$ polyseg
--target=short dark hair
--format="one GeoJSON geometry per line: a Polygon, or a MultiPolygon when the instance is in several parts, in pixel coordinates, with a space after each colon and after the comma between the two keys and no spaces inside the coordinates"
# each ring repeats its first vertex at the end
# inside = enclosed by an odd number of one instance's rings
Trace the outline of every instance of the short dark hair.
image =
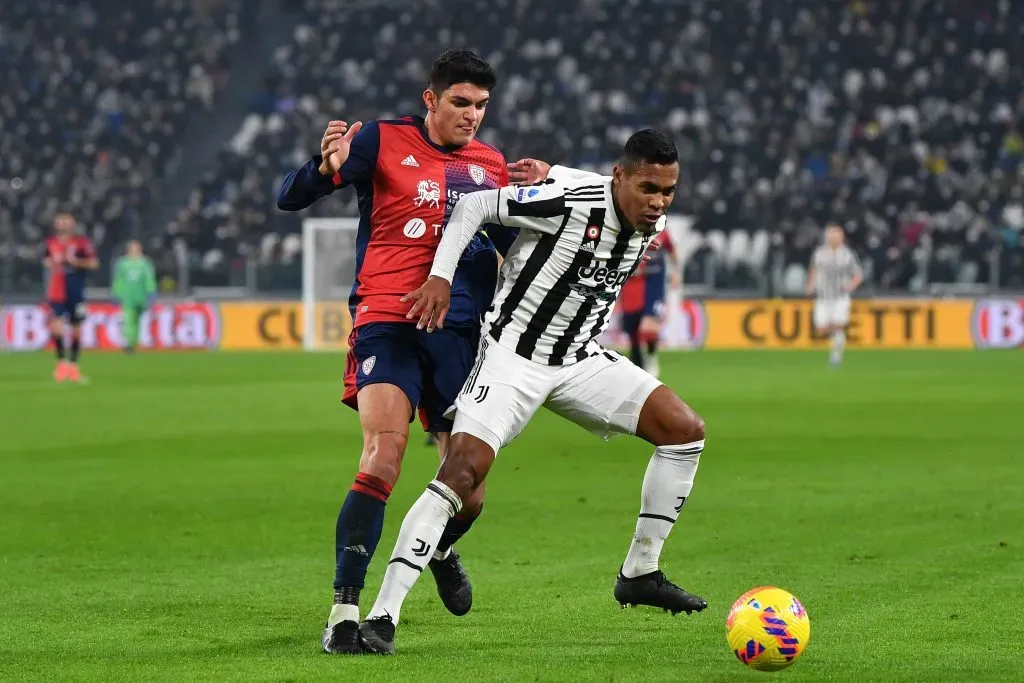
{"type": "Polygon", "coordinates": [[[678,162],[678,153],[675,143],[669,136],[655,129],[643,129],[630,136],[625,145],[622,160],[622,167],[632,170],[643,164],[651,164],[668,165],[678,162]]]}
{"type": "Polygon", "coordinates": [[[430,74],[429,87],[439,93],[458,83],[470,83],[484,89],[489,90],[493,89],[496,83],[496,76],[492,67],[471,50],[461,49],[449,49],[442,52],[434,61],[430,74]]]}

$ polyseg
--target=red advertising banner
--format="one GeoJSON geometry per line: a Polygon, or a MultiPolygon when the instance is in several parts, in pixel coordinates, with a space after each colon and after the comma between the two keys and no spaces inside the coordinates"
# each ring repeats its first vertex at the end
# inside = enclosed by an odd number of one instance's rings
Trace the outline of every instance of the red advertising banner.
{"type": "Polygon", "coordinates": [[[976,348],[1024,348],[1024,299],[987,299],[977,301],[974,306],[971,323],[973,337],[976,348]]]}
{"type": "MultiPolygon", "coordinates": [[[[217,304],[207,303],[176,303],[155,305],[143,315],[140,327],[139,349],[177,350],[217,349],[222,335],[222,326],[217,304]]],[[[0,348],[8,350],[29,351],[43,349],[49,343],[48,319],[50,310],[44,305],[13,305],[0,308],[0,348]]],[[[123,346],[121,309],[116,303],[88,303],[86,317],[81,326],[81,341],[83,348],[93,350],[117,350],[123,346]]]]}

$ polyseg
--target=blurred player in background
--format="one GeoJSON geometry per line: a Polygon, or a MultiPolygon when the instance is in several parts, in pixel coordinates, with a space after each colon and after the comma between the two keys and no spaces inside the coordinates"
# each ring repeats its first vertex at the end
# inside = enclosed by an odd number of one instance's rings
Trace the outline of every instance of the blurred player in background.
{"type": "Polygon", "coordinates": [[[815,250],[810,263],[807,284],[808,296],[815,296],[813,316],[814,325],[819,335],[828,335],[831,343],[830,363],[836,367],[841,363],[846,339],[845,327],[849,324],[851,305],[851,294],[863,281],[862,271],[854,252],[844,244],[845,238],[843,227],[831,223],[825,228],[824,243],[815,250]]]}
{"type": "MultiPolygon", "coordinates": [[[[360,591],[381,535],[386,502],[398,478],[409,435],[409,425],[417,408],[425,430],[438,435],[439,456],[446,454],[452,422],[443,414],[453,403],[473,365],[479,341],[480,322],[493,297],[498,277],[495,245],[479,231],[463,253],[453,282],[450,322],[442,334],[428,334],[406,318],[409,307],[401,298],[425,281],[441,238],[441,229],[460,196],[509,184],[503,154],[476,139],[496,78],[492,68],[469,50],[447,50],[436,59],[423,97],[427,116],[348,124],[344,121],[331,121],[321,141],[321,153],[285,179],[278,195],[279,209],[298,211],[336,190],[351,185],[356,189],[361,216],[357,236],[356,279],[349,302],[353,320],[343,402],[358,410],[364,438],[359,471],[337,518],[334,602],[323,636],[323,650],[330,654],[356,654],[362,652],[358,631],[360,591]]],[[[472,586],[452,545],[467,531],[481,511],[483,495],[481,490],[452,518],[439,542],[416,559],[431,568],[441,600],[452,614],[463,615],[471,608],[472,586]]],[[[500,230],[503,253],[516,235],[500,230]]]]}
{"type": "Polygon", "coordinates": [[[658,235],[653,242],[662,248],[654,252],[650,260],[641,262],[638,268],[623,286],[619,299],[619,305],[622,317],[622,329],[628,335],[630,343],[630,360],[656,377],[660,374],[657,352],[663,316],[667,278],[675,288],[680,282],[674,258],[675,251],[667,230],[658,235]]]}
{"type": "Polygon", "coordinates": [[[377,600],[360,629],[368,651],[391,655],[402,603],[423,570],[416,560],[438,542],[448,521],[483,482],[500,449],[512,441],[542,406],[603,438],[622,433],[634,434],[656,447],[643,480],[641,508],[632,542],[616,579],[613,597],[622,605],[652,605],[674,613],[704,610],[708,603],[671,582],[658,567],[661,550],[690,493],[705,441],[705,425],[699,416],[656,378],[598,343],[623,283],[640,264],[653,237],[663,231],[679,177],[678,153],[672,140],[656,130],[643,130],[630,137],[611,178],[576,171],[538,185],[504,188],[463,197],[450,219],[427,281],[407,298],[416,302],[409,314],[427,331],[442,329],[458,255],[482,224],[495,222],[524,231],[507,256],[502,287],[486,317],[483,340],[476,365],[454,406],[456,413],[449,450],[436,476],[405,517],[377,600]]]}
{"type": "Polygon", "coordinates": [[[78,364],[80,350],[80,325],[86,318],[85,284],[86,272],[97,270],[99,263],[93,243],[87,236],[76,233],[77,223],[69,212],[60,212],[54,218],[54,235],[46,239],[43,264],[49,271],[47,298],[50,310],[50,320],[49,325],[58,360],[54,375],[56,381],[83,381],[78,364]],[[65,338],[68,325],[71,331],[70,353],[66,354],[65,338]]]}
{"type": "Polygon", "coordinates": [[[156,295],[155,269],[149,259],[144,256],[141,242],[133,239],[127,244],[126,255],[116,261],[113,283],[113,291],[122,307],[122,329],[124,340],[124,351],[129,354],[134,352],[138,342],[142,315],[152,304],[156,295]]]}

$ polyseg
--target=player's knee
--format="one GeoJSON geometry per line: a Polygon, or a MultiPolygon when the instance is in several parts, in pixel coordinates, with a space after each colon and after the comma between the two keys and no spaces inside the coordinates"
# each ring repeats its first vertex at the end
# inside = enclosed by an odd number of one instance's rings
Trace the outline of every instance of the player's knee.
{"type": "Polygon", "coordinates": [[[465,504],[472,499],[474,494],[486,478],[493,456],[489,448],[485,443],[466,434],[461,433],[453,436],[446,456],[438,472],[438,479],[454,491],[465,504]]]}
{"type": "Polygon", "coordinates": [[[407,436],[401,433],[393,432],[375,432],[364,435],[364,447],[360,462],[360,471],[378,478],[393,486],[397,481],[400,473],[402,460],[407,440],[407,436]]]}
{"type": "Polygon", "coordinates": [[[637,434],[657,446],[685,444],[705,439],[706,430],[704,421],[700,415],[663,385],[651,396],[642,410],[637,434]]]}

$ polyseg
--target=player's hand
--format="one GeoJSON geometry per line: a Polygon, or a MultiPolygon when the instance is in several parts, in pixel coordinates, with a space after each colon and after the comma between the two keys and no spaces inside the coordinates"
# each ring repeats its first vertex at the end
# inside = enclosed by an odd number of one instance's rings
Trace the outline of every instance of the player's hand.
{"type": "Polygon", "coordinates": [[[318,170],[322,175],[331,176],[338,172],[349,156],[352,140],[362,127],[362,122],[356,122],[349,127],[346,121],[334,120],[329,123],[321,141],[321,148],[322,162],[318,170]]]}
{"type": "Polygon", "coordinates": [[[508,163],[507,166],[510,182],[514,184],[534,184],[542,181],[546,179],[551,167],[551,165],[543,161],[530,158],[525,158],[512,163],[508,163]]]}
{"type": "Polygon", "coordinates": [[[643,256],[643,261],[648,262],[652,260],[656,256],[656,252],[662,247],[660,241],[652,241],[647,246],[643,256]]]}
{"type": "Polygon", "coordinates": [[[417,329],[425,329],[429,332],[433,332],[435,328],[443,328],[443,323],[450,306],[450,297],[451,287],[450,283],[441,277],[431,276],[420,288],[404,296],[401,300],[402,302],[415,301],[406,318],[410,320],[418,318],[417,329]]]}
{"type": "Polygon", "coordinates": [[[657,337],[660,333],[660,321],[654,316],[646,315],[641,318],[638,330],[641,334],[657,337]]]}

